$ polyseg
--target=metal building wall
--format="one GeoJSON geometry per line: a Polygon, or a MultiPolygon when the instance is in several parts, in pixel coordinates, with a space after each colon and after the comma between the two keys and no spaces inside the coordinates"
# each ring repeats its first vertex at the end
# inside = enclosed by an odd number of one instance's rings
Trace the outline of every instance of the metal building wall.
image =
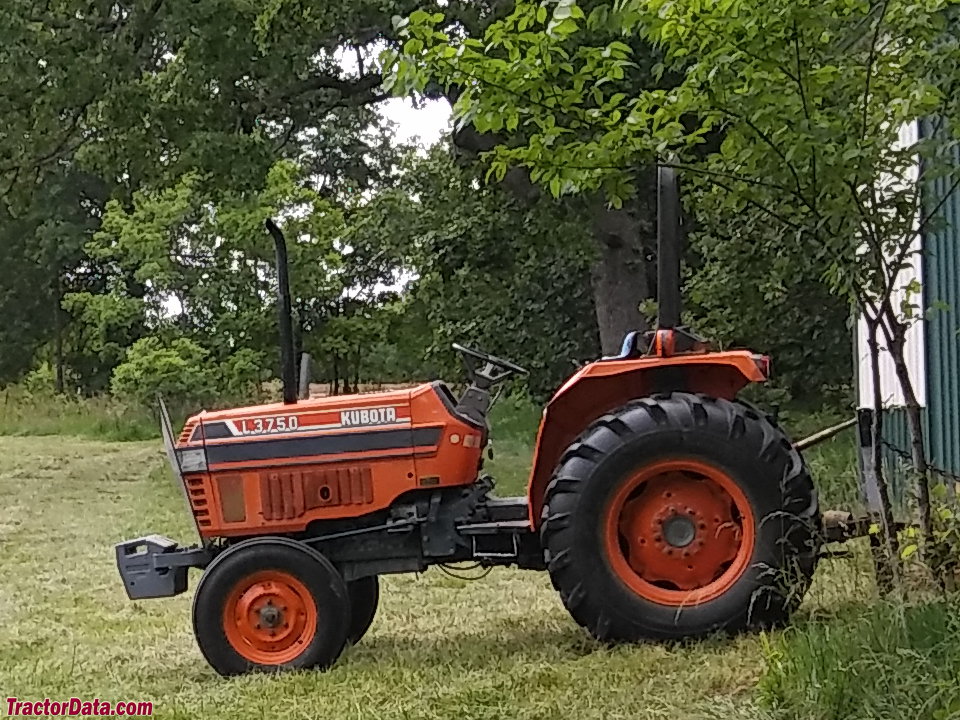
{"type": "MultiPolygon", "coordinates": [[[[884,409],[882,438],[889,445],[883,449],[885,475],[890,485],[890,489],[898,513],[905,509],[910,489],[910,465],[901,457],[900,453],[890,448],[895,448],[902,452],[910,452],[910,437],[906,411],[901,407],[884,409]]],[[[923,408],[921,421],[924,429],[928,456],[930,444],[927,429],[930,425],[927,408],[923,408]]]]}
{"type": "MultiPolygon", "coordinates": [[[[929,457],[932,465],[960,474],[960,192],[954,191],[944,203],[939,214],[943,222],[934,222],[933,232],[928,232],[924,239],[923,283],[925,307],[929,308],[925,336],[927,374],[926,434],[929,457]]],[[[939,177],[924,187],[924,206],[929,212],[936,208],[949,189],[953,179],[939,177]]],[[[924,136],[931,131],[931,123],[925,120],[922,129],[924,136]]],[[[960,165],[960,151],[953,149],[954,163],[960,165]]]]}

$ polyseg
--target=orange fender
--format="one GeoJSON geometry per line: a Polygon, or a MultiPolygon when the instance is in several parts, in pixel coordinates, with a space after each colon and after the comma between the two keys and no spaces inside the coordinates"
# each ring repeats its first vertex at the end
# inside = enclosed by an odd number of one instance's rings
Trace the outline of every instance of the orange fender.
{"type": "Polygon", "coordinates": [[[728,351],[724,352],[679,354],[667,357],[651,356],[621,360],[600,360],[584,366],[557,391],[543,412],[528,487],[529,520],[533,528],[539,528],[544,495],[554,469],[564,451],[588,425],[604,414],[634,399],[670,390],[702,393],[715,397],[731,399],[747,384],[766,380],[768,358],[746,351],[728,351]]]}

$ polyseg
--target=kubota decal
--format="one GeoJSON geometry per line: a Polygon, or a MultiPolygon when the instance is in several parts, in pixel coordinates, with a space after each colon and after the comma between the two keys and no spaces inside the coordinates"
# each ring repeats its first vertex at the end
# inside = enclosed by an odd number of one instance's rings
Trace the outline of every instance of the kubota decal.
{"type": "Polygon", "coordinates": [[[391,425],[410,425],[409,406],[394,405],[368,408],[353,408],[347,409],[333,408],[279,415],[269,415],[205,422],[197,425],[190,437],[190,442],[206,441],[239,437],[284,434],[300,434],[341,429],[391,425]]]}
{"type": "Polygon", "coordinates": [[[362,426],[371,425],[380,425],[398,422],[396,408],[392,407],[377,407],[375,408],[354,409],[341,411],[340,415],[341,419],[340,423],[342,427],[362,426]]]}

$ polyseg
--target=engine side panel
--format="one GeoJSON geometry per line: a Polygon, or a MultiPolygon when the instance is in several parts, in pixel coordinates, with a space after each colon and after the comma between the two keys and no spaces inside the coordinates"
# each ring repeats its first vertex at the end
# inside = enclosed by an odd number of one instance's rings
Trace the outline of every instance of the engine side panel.
{"type": "Polygon", "coordinates": [[[757,363],[757,356],[747,351],[680,354],[668,357],[653,356],[622,360],[603,360],[586,365],[571,377],[557,392],[545,408],[539,429],[531,475],[528,483],[529,519],[532,528],[539,528],[544,495],[552,474],[563,452],[591,423],[604,414],[634,399],[661,392],[678,391],[699,392],[722,398],[733,398],[749,382],[762,382],[766,378],[757,363]]]}
{"type": "Polygon", "coordinates": [[[305,531],[310,522],[355,517],[389,507],[397,497],[416,488],[467,485],[476,479],[485,432],[457,415],[437,384],[427,384],[409,390],[308,400],[294,405],[275,404],[199,415],[189,420],[177,449],[202,451],[207,470],[184,471],[187,494],[203,537],[230,537],[305,531]]]}

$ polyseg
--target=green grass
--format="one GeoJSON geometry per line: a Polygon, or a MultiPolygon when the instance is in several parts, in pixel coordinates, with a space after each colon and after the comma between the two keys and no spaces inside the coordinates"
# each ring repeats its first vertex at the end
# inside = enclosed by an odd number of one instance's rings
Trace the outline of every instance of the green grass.
{"type": "Polygon", "coordinates": [[[127,405],[106,396],[90,397],[55,396],[51,394],[35,394],[13,387],[0,390],[0,435],[33,436],[66,435],[116,441],[136,441],[159,437],[159,425],[153,414],[147,410],[127,405]]]}
{"type": "Polygon", "coordinates": [[[771,642],[765,649],[769,669],[759,683],[759,693],[764,704],[781,717],[799,718],[900,720],[907,717],[947,719],[960,717],[960,604],[943,601],[914,606],[880,603],[864,612],[845,613],[834,622],[805,623],[790,629],[771,642]]]}
{"type": "MultiPolygon", "coordinates": [[[[126,598],[113,565],[112,543],[151,531],[190,541],[190,523],[181,496],[167,474],[158,441],[117,443],[62,437],[0,437],[0,690],[23,699],[87,697],[152,700],[159,717],[382,718],[586,718],[811,718],[926,717],[943,720],[950,714],[933,715],[954,703],[950,682],[957,679],[956,606],[891,610],[876,603],[865,547],[854,543],[848,556],[822,562],[814,586],[788,631],[676,644],[650,644],[608,648],[591,641],[566,614],[545,573],[498,569],[476,583],[448,577],[434,568],[424,574],[384,577],[380,610],[369,634],[330,671],[222,679],[207,666],[193,642],[190,620],[191,591],[177,598],[133,603],[126,598]]],[[[495,460],[486,468],[499,478],[503,494],[524,490],[538,410],[516,400],[500,405],[494,416],[495,460]]],[[[837,483],[847,482],[850,459],[839,439],[835,447],[811,458],[811,465],[831,473],[837,483]]]]}
{"type": "MultiPolygon", "coordinates": [[[[753,688],[765,669],[759,635],[670,646],[655,644],[609,649],[592,642],[568,617],[545,574],[497,569],[481,582],[469,583],[430,569],[426,574],[384,578],[381,609],[369,635],[330,672],[223,680],[210,670],[195,647],[190,628],[190,593],[173,599],[133,603],[126,599],[113,566],[112,543],[153,530],[188,540],[191,531],[180,494],[166,474],[160,443],[106,443],[73,438],[0,438],[0,686],[7,695],[28,698],[84,696],[152,700],[160,717],[503,718],[653,718],[764,717],[753,688]]],[[[831,562],[821,575],[801,617],[831,617],[837,605],[859,608],[870,599],[870,585],[859,558],[831,562]]]]}

